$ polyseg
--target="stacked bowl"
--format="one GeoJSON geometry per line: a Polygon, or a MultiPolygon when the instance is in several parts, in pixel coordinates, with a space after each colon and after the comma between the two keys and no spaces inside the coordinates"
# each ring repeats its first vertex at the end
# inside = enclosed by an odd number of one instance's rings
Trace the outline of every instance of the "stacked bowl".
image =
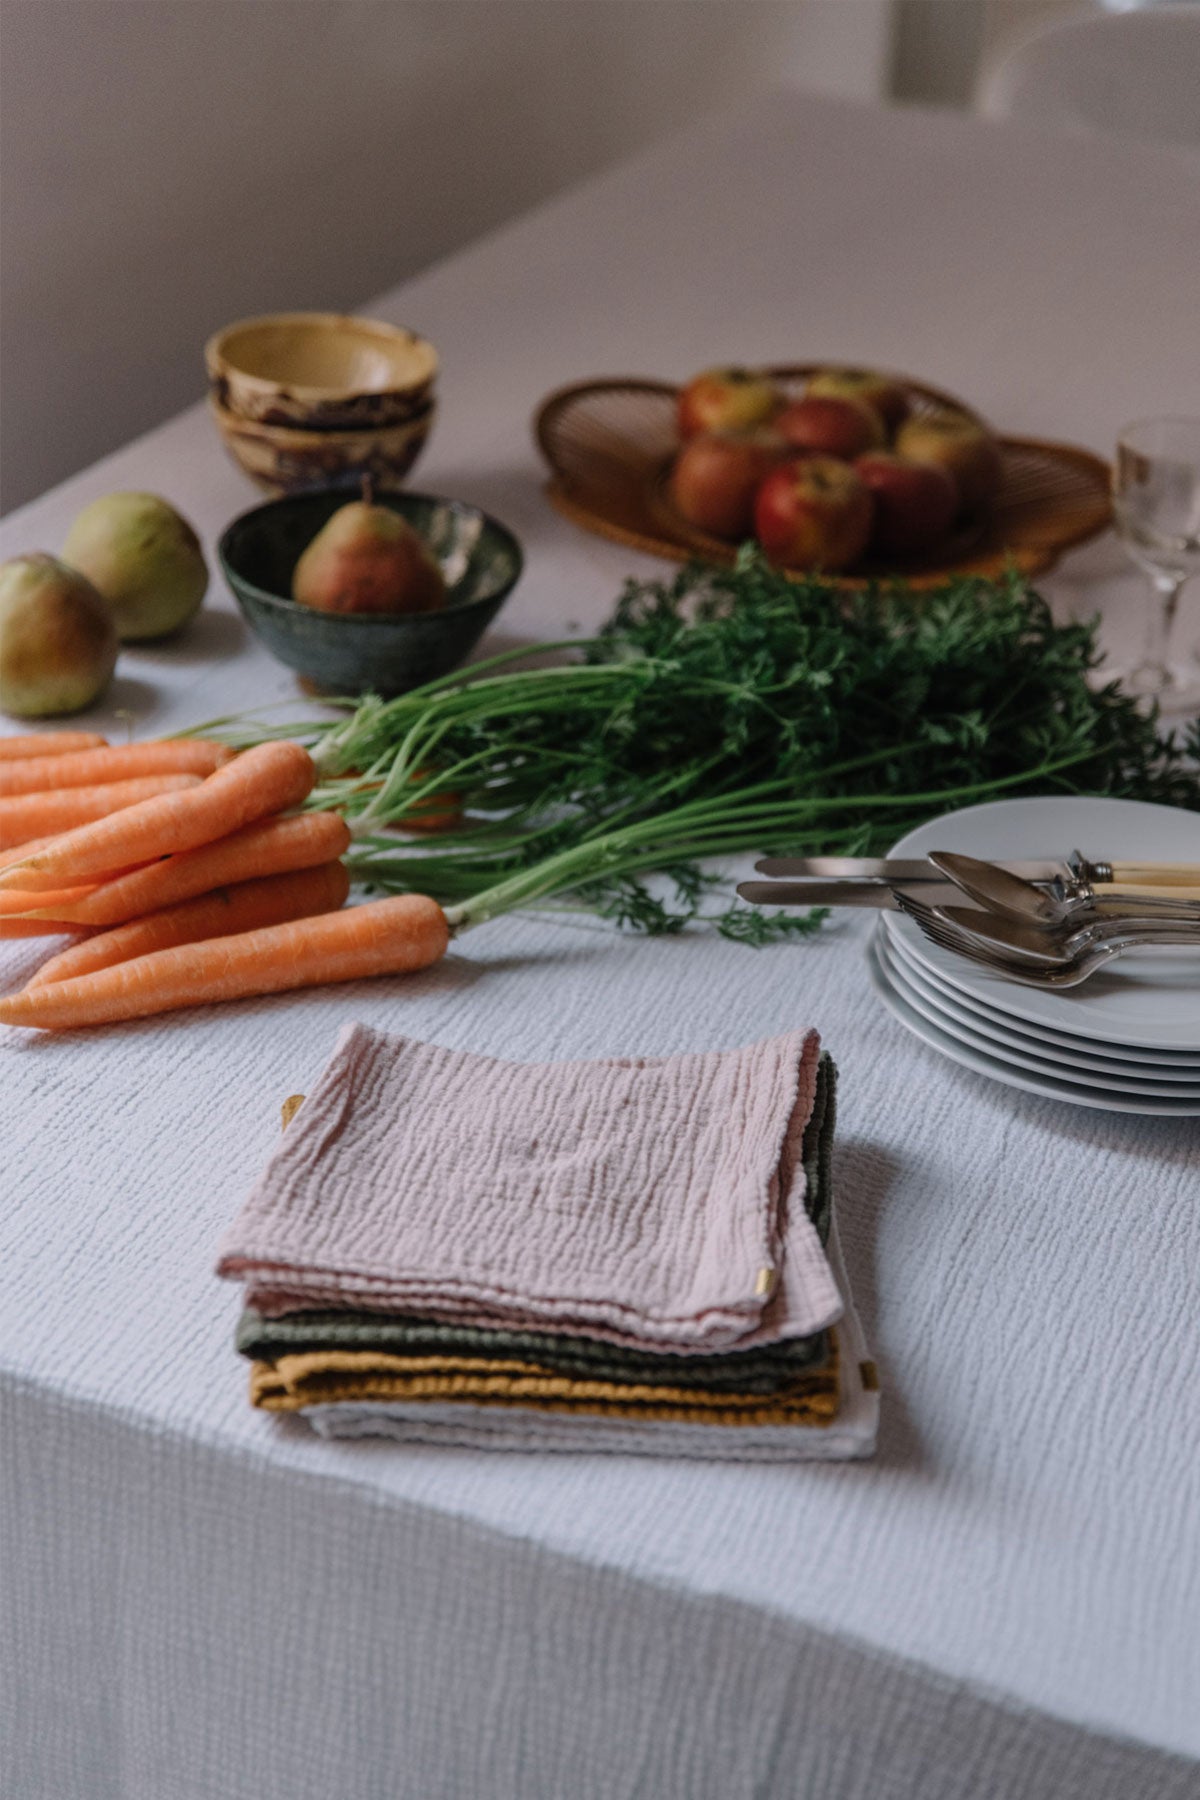
{"type": "Polygon", "coordinates": [[[382,487],[400,485],[420,454],[433,423],[438,359],[432,344],[409,330],[381,322],[328,313],[289,313],[242,320],[221,329],[205,346],[210,408],[227,449],[246,474],[272,495],[369,476],[382,487]]]}
{"type": "MultiPolygon", "coordinates": [[[[876,990],[897,1019],[933,1049],[984,1076],[1046,1097],[1111,1111],[1172,1116],[1200,1116],[1200,947],[1157,947],[1129,952],[1081,985],[1056,991],[1021,984],[928,940],[909,916],[883,913],[869,956],[876,990]]],[[[924,825],[894,845],[890,855],[911,860],[943,849],[995,861],[1064,857],[1076,847],[1090,860],[1200,863],[1200,814],[1119,799],[1043,795],[973,807],[924,825]]]]}

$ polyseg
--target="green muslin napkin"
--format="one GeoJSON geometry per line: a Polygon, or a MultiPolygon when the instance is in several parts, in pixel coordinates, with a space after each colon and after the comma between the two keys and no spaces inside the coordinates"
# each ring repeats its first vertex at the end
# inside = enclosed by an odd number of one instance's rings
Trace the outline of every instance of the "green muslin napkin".
{"type": "MultiPolygon", "coordinates": [[[[238,1323],[237,1348],[244,1357],[261,1362],[322,1351],[374,1351],[403,1356],[439,1356],[467,1360],[508,1359],[537,1365],[553,1374],[576,1378],[736,1393],[776,1394],[788,1387],[804,1369],[817,1369],[832,1353],[828,1331],[741,1351],[693,1354],[641,1350],[583,1336],[524,1329],[498,1329],[442,1322],[410,1315],[361,1310],[302,1311],[268,1319],[248,1307],[238,1323]]],[[[805,1179],[805,1208],[823,1244],[827,1241],[832,1215],[831,1158],[836,1116],[836,1066],[825,1052],[818,1065],[812,1113],[801,1144],[805,1179]]]]}
{"type": "Polygon", "coordinates": [[[243,1357],[271,1363],[284,1356],[329,1351],[368,1350],[401,1356],[435,1356],[490,1362],[497,1359],[531,1364],[556,1375],[644,1385],[665,1385],[723,1392],[774,1394],[788,1385],[801,1371],[821,1365],[829,1355],[828,1332],[748,1351],[696,1355],[638,1352],[598,1340],[532,1331],[481,1328],[443,1324],[403,1315],[358,1312],[293,1314],[267,1320],[248,1308],[238,1324],[237,1347],[243,1357]]]}

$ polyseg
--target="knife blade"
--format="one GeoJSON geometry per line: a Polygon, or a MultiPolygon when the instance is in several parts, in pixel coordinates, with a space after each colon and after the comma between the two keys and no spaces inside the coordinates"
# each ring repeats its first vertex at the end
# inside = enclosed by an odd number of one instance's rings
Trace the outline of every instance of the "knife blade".
{"type": "MultiPolygon", "coordinates": [[[[744,900],[757,905],[829,907],[897,908],[893,888],[883,881],[856,879],[840,881],[810,881],[791,883],[783,881],[748,881],[738,884],[737,893],[744,900]]],[[[962,890],[948,883],[921,881],[920,896],[930,904],[943,904],[963,901],[962,890]]]]}
{"type": "MultiPolygon", "coordinates": [[[[925,858],[911,860],[823,856],[805,858],[765,858],[755,863],[755,870],[762,875],[796,879],[815,878],[829,880],[875,880],[909,883],[940,882],[943,878],[925,858]]],[[[998,867],[1029,880],[1050,880],[1058,876],[1070,876],[1066,860],[1044,859],[1039,861],[1016,861],[997,863],[998,867]]]]}

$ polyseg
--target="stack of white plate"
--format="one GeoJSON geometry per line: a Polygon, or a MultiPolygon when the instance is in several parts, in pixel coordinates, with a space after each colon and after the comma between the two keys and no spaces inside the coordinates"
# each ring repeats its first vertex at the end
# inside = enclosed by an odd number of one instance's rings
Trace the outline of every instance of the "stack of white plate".
{"type": "MultiPolygon", "coordinates": [[[[910,917],[884,912],[869,952],[876,989],[894,1015],[926,1043],[969,1068],[1016,1087],[1080,1105],[1145,1114],[1200,1117],[1200,947],[1129,952],[1076,988],[1056,992],[1019,984],[927,941],[910,917]]],[[[890,855],[913,859],[934,850],[958,851],[988,860],[1059,858],[1078,848],[1089,860],[1200,862],[1200,814],[1134,802],[1063,796],[999,802],[960,811],[922,827],[894,845],[890,855]]]]}

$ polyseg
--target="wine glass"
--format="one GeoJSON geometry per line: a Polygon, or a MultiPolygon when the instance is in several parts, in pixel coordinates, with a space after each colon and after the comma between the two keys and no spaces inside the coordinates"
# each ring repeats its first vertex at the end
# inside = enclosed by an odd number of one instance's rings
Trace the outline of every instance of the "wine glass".
{"type": "Polygon", "coordinates": [[[1113,492],[1116,530],[1128,555],[1149,575],[1155,596],[1142,659],[1122,680],[1127,692],[1156,700],[1168,711],[1200,707],[1200,679],[1190,678],[1169,660],[1170,638],[1181,590],[1190,577],[1200,572],[1200,419],[1158,418],[1126,426],[1118,436],[1113,492]]]}

